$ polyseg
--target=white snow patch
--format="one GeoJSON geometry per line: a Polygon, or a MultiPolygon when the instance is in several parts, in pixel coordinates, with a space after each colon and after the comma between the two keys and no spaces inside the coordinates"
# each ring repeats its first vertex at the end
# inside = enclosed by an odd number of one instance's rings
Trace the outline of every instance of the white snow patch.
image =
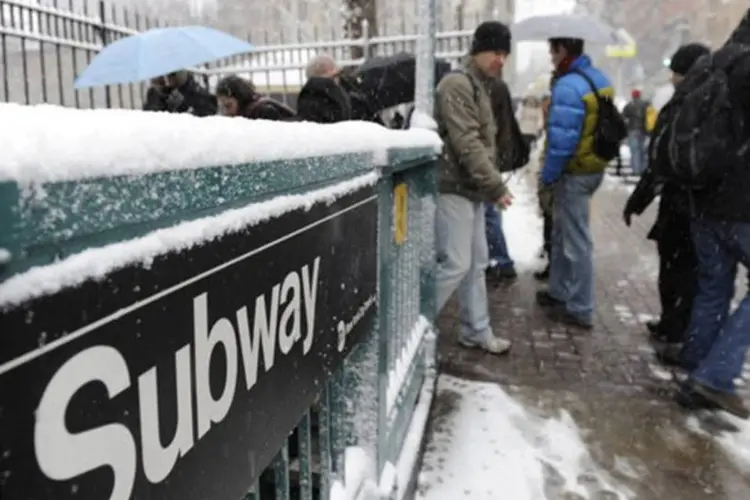
{"type": "Polygon", "coordinates": [[[432,116],[419,110],[414,110],[411,119],[410,126],[413,130],[413,128],[419,128],[434,131],[438,131],[438,125],[432,116]]]}
{"type": "Polygon", "coordinates": [[[501,498],[517,500],[540,500],[563,497],[578,494],[582,498],[595,498],[597,494],[607,490],[610,498],[627,499],[632,497],[632,493],[620,485],[616,485],[611,477],[594,463],[582,439],[580,430],[567,412],[561,412],[559,417],[546,419],[532,414],[495,384],[471,382],[441,375],[438,384],[438,393],[453,393],[449,398],[455,401],[455,408],[435,421],[435,433],[426,450],[417,498],[421,500],[438,500],[462,498],[495,500],[501,498]],[[596,485],[597,492],[592,491],[591,483],[596,485]]]}
{"type": "Polygon", "coordinates": [[[405,343],[400,351],[392,369],[388,373],[388,385],[386,393],[386,415],[390,415],[409,372],[425,335],[430,328],[429,322],[424,316],[420,316],[416,323],[408,335],[405,343]]]}
{"type": "Polygon", "coordinates": [[[131,240],[86,250],[53,264],[33,268],[10,278],[0,284],[0,308],[14,305],[39,296],[55,293],[64,288],[78,285],[89,279],[101,279],[113,271],[135,264],[147,266],[157,257],[170,252],[186,250],[200,244],[214,240],[228,233],[232,233],[300,208],[308,209],[317,203],[330,203],[347,194],[377,182],[379,175],[373,172],[332,186],[302,194],[280,196],[266,202],[251,204],[241,208],[226,211],[221,214],[182,223],[175,226],[154,231],[144,236],[131,240]]]}
{"type": "MultiPolygon", "coordinates": [[[[434,395],[434,387],[436,374],[435,370],[427,370],[422,388],[418,397],[418,402],[411,416],[411,422],[408,429],[396,464],[389,462],[385,465],[380,478],[379,487],[381,496],[395,500],[405,500],[409,481],[414,475],[427,424],[434,395]]],[[[431,350],[427,352],[434,352],[434,345],[431,350]]]]}
{"type": "Polygon", "coordinates": [[[502,225],[508,247],[508,251],[515,264],[516,270],[520,272],[524,271],[537,270],[541,264],[541,260],[539,256],[543,243],[543,223],[539,214],[538,203],[526,176],[514,175],[508,181],[507,186],[514,197],[513,204],[502,212],[502,225]]]}
{"type": "Polygon", "coordinates": [[[425,129],[391,130],[374,123],[352,121],[334,124],[318,124],[306,122],[282,122],[215,116],[200,118],[185,114],[157,113],[118,109],[82,110],[49,105],[26,106],[0,103],[0,181],[9,180],[20,183],[65,181],[104,176],[135,175],[157,172],[278,160],[300,159],[327,155],[353,153],[369,153],[374,167],[386,164],[388,149],[404,147],[429,147],[437,154],[442,150],[442,142],[436,133],[425,129]]]}

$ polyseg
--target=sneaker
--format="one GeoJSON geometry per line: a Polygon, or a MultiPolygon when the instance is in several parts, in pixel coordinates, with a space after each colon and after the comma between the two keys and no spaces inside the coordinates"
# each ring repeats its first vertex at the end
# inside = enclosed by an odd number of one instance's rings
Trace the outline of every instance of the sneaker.
{"type": "Polygon", "coordinates": [[[541,290],[536,293],[536,301],[540,306],[550,308],[564,305],[563,302],[550,295],[548,291],[544,290],[541,290]]]}
{"type": "Polygon", "coordinates": [[[462,337],[459,338],[459,344],[467,348],[482,349],[491,354],[500,355],[508,353],[510,350],[512,345],[510,341],[490,334],[487,339],[479,341],[469,340],[462,337]]]}

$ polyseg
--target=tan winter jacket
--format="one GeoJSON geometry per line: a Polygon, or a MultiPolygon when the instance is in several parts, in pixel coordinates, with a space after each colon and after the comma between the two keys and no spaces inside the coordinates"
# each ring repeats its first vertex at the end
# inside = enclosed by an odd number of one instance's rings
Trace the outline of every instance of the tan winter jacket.
{"type": "Polygon", "coordinates": [[[480,71],[473,63],[469,62],[462,71],[445,75],[437,87],[435,103],[435,115],[439,128],[439,133],[446,144],[440,160],[439,177],[439,192],[449,194],[457,194],[475,202],[489,202],[498,200],[508,193],[500,173],[495,167],[497,129],[493,114],[489,91],[491,80],[480,71]],[[472,80],[476,86],[477,102],[475,102],[475,91],[472,80]]]}

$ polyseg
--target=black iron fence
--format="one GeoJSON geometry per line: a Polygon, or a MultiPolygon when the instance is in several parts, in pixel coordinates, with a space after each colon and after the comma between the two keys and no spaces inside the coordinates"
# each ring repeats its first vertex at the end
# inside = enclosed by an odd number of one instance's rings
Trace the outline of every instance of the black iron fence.
{"type": "Polygon", "coordinates": [[[106,107],[125,108],[140,108],[145,91],[144,83],[77,90],[73,87],[75,79],[103,46],[125,36],[163,24],[126,8],[110,4],[102,0],[50,0],[44,3],[36,0],[0,0],[0,101],[30,104],[49,103],[82,108],[106,107]]]}

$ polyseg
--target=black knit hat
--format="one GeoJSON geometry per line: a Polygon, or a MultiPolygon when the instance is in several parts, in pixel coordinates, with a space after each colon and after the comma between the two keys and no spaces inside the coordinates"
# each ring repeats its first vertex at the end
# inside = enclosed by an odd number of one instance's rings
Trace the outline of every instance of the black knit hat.
{"type": "Polygon", "coordinates": [[[695,62],[701,57],[710,53],[710,49],[705,45],[698,43],[692,43],[681,46],[672,57],[670,62],[669,69],[675,73],[682,75],[686,75],[695,62]]]}
{"type": "Polygon", "coordinates": [[[488,52],[503,51],[509,53],[511,52],[511,33],[508,27],[503,23],[496,21],[486,21],[479,25],[474,32],[471,49],[471,56],[483,52],[488,52]]]}

